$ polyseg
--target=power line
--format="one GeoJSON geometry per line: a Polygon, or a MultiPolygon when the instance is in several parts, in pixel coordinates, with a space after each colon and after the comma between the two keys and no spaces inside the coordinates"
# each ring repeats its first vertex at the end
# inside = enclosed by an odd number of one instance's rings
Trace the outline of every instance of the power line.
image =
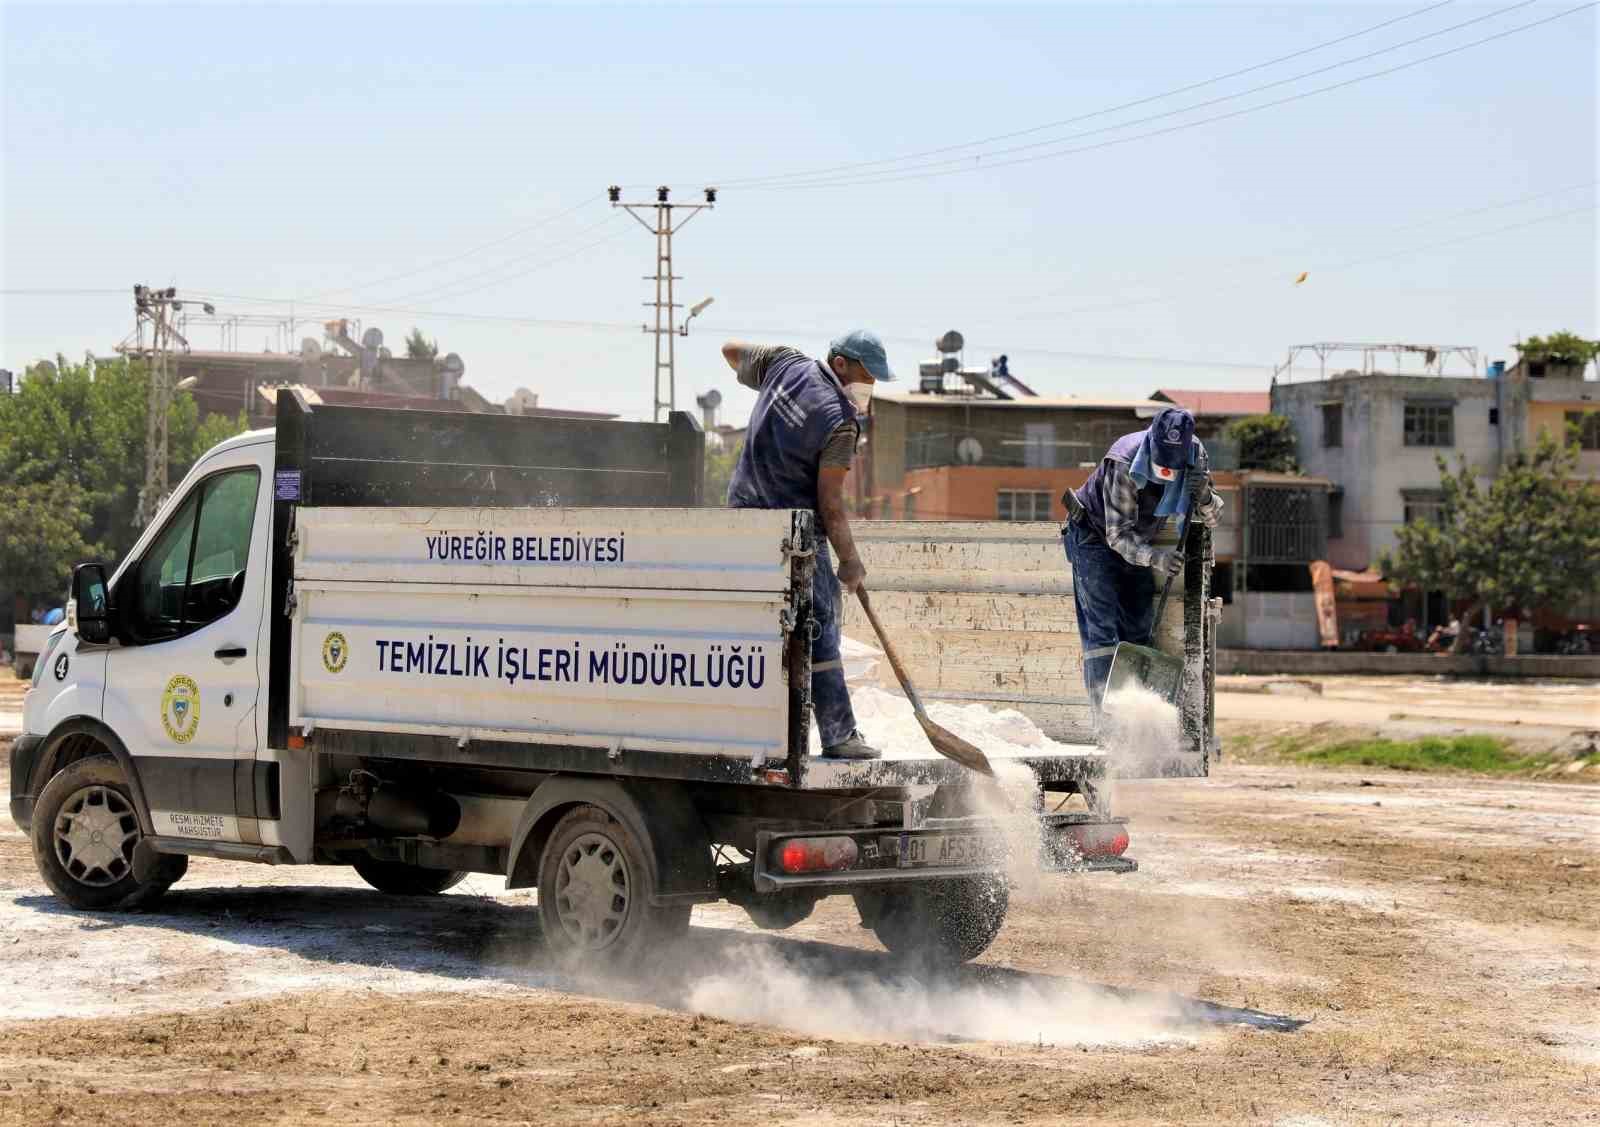
{"type": "Polygon", "coordinates": [[[785,174],[740,178],[724,178],[718,182],[724,187],[781,182],[796,178],[808,178],[856,169],[892,164],[1003,141],[1129,109],[1199,89],[1251,73],[1361,37],[1449,5],[1455,0],[1442,0],[1401,16],[1396,17],[1331,40],[1224,74],[1128,102],[1016,131],[999,134],[977,140],[877,160],[851,163],[785,174]]]}
{"type": "MultiPolygon", "coordinates": [[[[456,298],[523,277],[576,256],[617,237],[619,232],[576,248],[500,278],[495,278],[476,286],[453,292],[460,284],[500,272],[509,266],[532,257],[534,252],[511,259],[494,267],[432,286],[387,298],[374,299],[387,302],[397,302],[421,299],[436,300],[456,298]]],[[[539,249],[544,251],[613,223],[620,217],[611,212],[603,220],[580,229],[551,245],[539,249]]]]}
{"type": "Polygon", "coordinates": [[[308,302],[313,302],[333,294],[346,293],[376,287],[394,281],[437,269],[514,240],[567,216],[599,200],[594,196],[587,196],[578,203],[545,217],[524,228],[450,256],[380,278],[295,298],[308,302]]]}
{"type": "MultiPolygon", "coordinates": [[[[1186,106],[1080,132],[990,151],[973,156],[923,162],[888,171],[899,172],[947,167],[1039,148],[1133,127],[1189,113],[1284,86],[1391,53],[1531,5],[1537,0],[1519,0],[1506,7],[1402,42],[1294,75],[1258,85],[1245,90],[1220,96],[1186,106]]],[[[847,176],[803,181],[794,186],[806,186],[851,178],[847,176]]]]}
{"type": "Polygon", "coordinates": [[[0,289],[0,296],[48,297],[71,296],[111,296],[124,297],[130,292],[126,289],[60,289],[38,288],[16,288],[14,289],[0,289]]]}
{"type": "MultiPolygon", "coordinates": [[[[1325,266],[1310,266],[1310,272],[1320,275],[1374,262],[1407,256],[1566,218],[1581,213],[1591,213],[1596,209],[1592,205],[1572,209],[1489,230],[1467,234],[1446,240],[1325,266]]],[[[1089,313],[1112,312],[1127,308],[1166,303],[1181,298],[1182,294],[1168,294],[1114,303],[1079,306],[1057,311],[1027,313],[1026,318],[1062,317],[1089,313]]],[[[1470,210],[1447,218],[1459,218],[1574,190],[1570,187],[1551,193],[1541,193],[1519,200],[1470,210]]],[[[1395,229],[1401,231],[1431,225],[1435,220],[1395,229]]],[[[1254,280],[1247,280],[1220,288],[1235,289],[1254,280]]],[[[1219,287],[1212,283],[1207,293],[1219,292],[1219,287]]],[[[1576,187],[1594,187],[1594,182],[1576,187]]],[[[1251,262],[1267,261],[1263,258],[1246,261],[1251,262]]]]}
{"type": "MultiPolygon", "coordinates": [[[[348,313],[381,313],[423,318],[523,325],[538,327],[591,329],[636,332],[638,327],[636,322],[610,322],[556,319],[453,312],[397,307],[331,303],[315,307],[319,312],[315,315],[309,310],[296,321],[313,321],[331,314],[348,313]]],[[[295,303],[292,299],[254,295],[245,295],[212,291],[194,291],[199,295],[212,300],[283,306],[295,303]]]]}
{"type": "MultiPolygon", "coordinates": [[[[800,190],[814,188],[865,186],[986,171],[1099,150],[1200,127],[1281,106],[1390,75],[1522,33],[1595,7],[1597,0],[1591,0],[1568,10],[1395,66],[1238,110],[1125,137],[1114,138],[1093,144],[963,167],[899,174],[876,175],[770,186],[761,190],[800,190]]],[[[982,161],[982,154],[969,160],[982,161]]]]}

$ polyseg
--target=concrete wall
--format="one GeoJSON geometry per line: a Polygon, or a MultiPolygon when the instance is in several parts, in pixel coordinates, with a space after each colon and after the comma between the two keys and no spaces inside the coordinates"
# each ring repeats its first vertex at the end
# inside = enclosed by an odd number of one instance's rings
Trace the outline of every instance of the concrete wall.
{"type": "Polygon", "coordinates": [[[1248,650],[1314,650],[1319,643],[1314,597],[1310,592],[1252,592],[1234,593],[1231,603],[1224,605],[1218,629],[1218,646],[1248,650]]]}
{"type": "Polygon", "coordinates": [[[1394,532],[1404,519],[1403,489],[1437,489],[1440,479],[1434,456],[1443,454],[1453,468],[1460,456],[1486,476],[1492,474],[1500,459],[1501,429],[1489,423],[1490,408],[1498,405],[1498,380],[1379,375],[1280,384],[1272,390],[1273,412],[1288,417],[1297,437],[1301,467],[1310,475],[1326,477],[1343,488],[1343,536],[1329,539],[1329,560],[1335,567],[1359,570],[1375,563],[1380,553],[1394,544],[1394,532]],[[1407,402],[1449,400],[1454,402],[1454,446],[1422,447],[1404,445],[1404,413],[1407,402]],[[1323,445],[1322,404],[1339,403],[1342,416],[1342,446],[1323,445]]]}
{"type": "Polygon", "coordinates": [[[1218,649],[1217,674],[1286,675],[1390,674],[1411,676],[1436,675],[1586,679],[1600,679],[1600,656],[1581,657],[1542,655],[1507,657],[1460,655],[1406,654],[1318,651],[1290,651],[1268,652],[1234,649],[1218,649]]]}

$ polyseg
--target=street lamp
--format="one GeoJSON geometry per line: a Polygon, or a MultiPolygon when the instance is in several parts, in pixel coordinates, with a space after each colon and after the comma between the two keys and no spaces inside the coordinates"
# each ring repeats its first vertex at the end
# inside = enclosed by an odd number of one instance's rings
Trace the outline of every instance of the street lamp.
{"type": "Polygon", "coordinates": [[[679,328],[679,335],[687,337],[689,322],[714,303],[714,297],[707,297],[689,308],[687,317],[679,328]]]}

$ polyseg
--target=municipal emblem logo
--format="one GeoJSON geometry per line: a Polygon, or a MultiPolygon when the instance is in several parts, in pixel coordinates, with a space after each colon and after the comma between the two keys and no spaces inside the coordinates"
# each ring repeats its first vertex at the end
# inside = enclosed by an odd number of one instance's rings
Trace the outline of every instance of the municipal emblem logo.
{"type": "Polygon", "coordinates": [[[348,658],[348,644],[342,632],[333,631],[325,637],[322,649],[322,656],[325,667],[329,673],[338,674],[346,665],[348,658]]]}
{"type": "Polygon", "coordinates": [[[177,743],[189,743],[197,730],[200,713],[200,695],[196,683],[189,677],[179,674],[172,677],[167,684],[162,700],[162,724],[168,736],[177,743]]]}
{"type": "Polygon", "coordinates": [[[55,661],[53,670],[55,679],[62,682],[67,676],[69,668],[69,655],[63,652],[55,661]]]}

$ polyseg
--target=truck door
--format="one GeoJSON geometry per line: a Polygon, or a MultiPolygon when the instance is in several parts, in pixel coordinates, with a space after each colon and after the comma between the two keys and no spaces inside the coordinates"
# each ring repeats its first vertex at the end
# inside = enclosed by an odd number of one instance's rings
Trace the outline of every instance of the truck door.
{"type": "Polygon", "coordinates": [[[107,652],[105,722],[122,735],[136,763],[157,835],[232,841],[260,841],[254,819],[258,639],[264,607],[268,536],[263,471],[255,452],[272,448],[264,443],[218,454],[215,468],[193,479],[181,503],[165,513],[164,524],[118,578],[114,595],[121,645],[107,652]]]}

